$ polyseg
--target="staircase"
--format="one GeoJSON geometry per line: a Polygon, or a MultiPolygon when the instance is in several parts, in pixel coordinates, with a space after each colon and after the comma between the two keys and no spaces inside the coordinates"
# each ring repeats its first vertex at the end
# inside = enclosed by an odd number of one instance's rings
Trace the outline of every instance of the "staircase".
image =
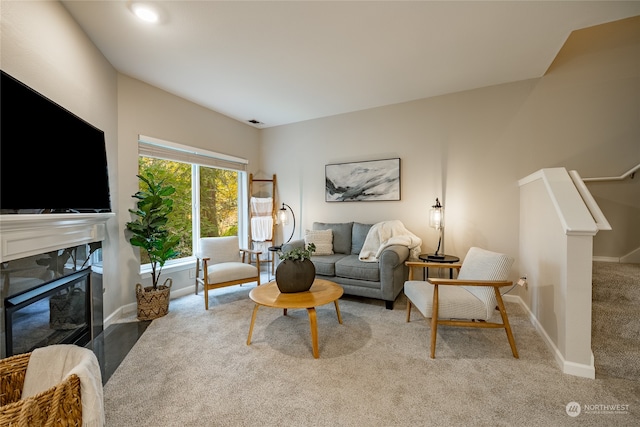
{"type": "MultiPolygon", "coordinates": [[[[593,255],[596,261],[608,261],[624,263],[640,263],[640,227],[640,181],[637,177],[640,167],[640,163],[618,176],[612,176],[585,178],[580,179],[576,186],[585,186],[589,188],[589,192],[593,195],[592,201],[598,205],[609,221],[604,227],[599,227],[599,230],[610,230],[603,233],[598,233],[594,239],[593,255]]],[[[597,222],[601,221],[594,216],[597,222]]],[[[584,200],[588,205],[590,201],[584,200]]]]}
{"type": "Polygon", "coordinates": [[[595,261],[593,265],[592,320],[592,348],[595,360],[596,378],[609,377],[614,377],[640,381],[640,263],[616,263],[595,261]]]}

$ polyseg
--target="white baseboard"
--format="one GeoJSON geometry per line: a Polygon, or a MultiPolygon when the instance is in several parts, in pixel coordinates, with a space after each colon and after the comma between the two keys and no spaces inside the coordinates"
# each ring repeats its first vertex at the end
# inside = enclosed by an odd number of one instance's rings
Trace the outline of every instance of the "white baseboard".
{"type": "Polygon", "coordinates": [[[582,364],[577,364],[579,363],[565,361],[563,366],[563,372],[567,374],[591,379],[595,379],[595,373],[594,356],[591,352],[591,360],[590,365],[582,364]]]}
{"type": "Polygon", "coordinates": [[[122,317],[122,311],[121,313],[122,308],[120,308],[104,319],[103,324],[103,329],[106,330],[110,325],[114,323],[122,317]]]}
{"type": "Polygon", "coordinates": [[[593,256],[592,259],[593,261],[600,262],[605,262],[620,263],[620,258],[616,257],[609,257],[597,256],[593,256]]]}
{"type": "Polygon", "coordinates": [[[563,373],[567,374],[591,379],[595,379],[595,369],[593,352],[591,355],[591,362],[589,365],[572,362],[565,360],[562,354],[541,325],[537,318],[525,303],[520,296],[514,295],[506,295],[502,298],[506,301],[519,303],[522,308],[526,311],[530,321],[536,329],[542,336],[545,343],[552,353],[557,364],[563,373]]]}
{"type": "Polygon", "coordinates": [[[502,295],[503,300],[507,302],[512,302],[520,304],[522,306],[524,306],[524,303],[520,296],[516,295],[512,295],[504,294],[506,295],[502,295]]]}
{"type": "MultiPolygon", "coordinates": [[[[104,323],[103,327],[105,330],[111,325],[115,323],[124,317],[136,312],[137,310],[137,303],[131,303],[120,307],[116,310],[110,315],[104,319],[104,323]]],[[[194,288],[190,286],[187,286],[182,288],[171,291],[170,295],[170,299],[173,299],[187,295],[194,291],[194,288]]]]}
{"type": "Polygon", "coordinates": [[[625,263],[640,263],[640,248],[638,248],[633,251],[621,257],[620,258],[620,262],[625,263]]]}
{"type": "Polygon", "coordinates": [[[131,313],[135,312],[137,309],[137,303],[133,303],[122,306],[116,310],[110,315],[104,319],[103,329],[107,330],[108,327],[117,322],[123,317],[127,316],[131,313]]]}
{"type": "Polygon", "coordinates": [[[593,261],[607,262],[622,263],[640,263],[640,248],[638,248],[620,257],[616,257],[594,256],[593,261]]]}

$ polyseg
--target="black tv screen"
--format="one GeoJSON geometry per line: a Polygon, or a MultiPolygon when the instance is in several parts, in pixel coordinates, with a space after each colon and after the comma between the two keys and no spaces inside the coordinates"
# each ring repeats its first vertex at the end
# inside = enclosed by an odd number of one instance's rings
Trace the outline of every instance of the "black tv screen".
{"type": "Polygon", "coordinates": [[[30,88],[1,70],[0,98],[0,214],[52,213],[79,213],[111,212],[110,203],[106,151],[104,132],[88,123],[69,111],[30,88]]]}

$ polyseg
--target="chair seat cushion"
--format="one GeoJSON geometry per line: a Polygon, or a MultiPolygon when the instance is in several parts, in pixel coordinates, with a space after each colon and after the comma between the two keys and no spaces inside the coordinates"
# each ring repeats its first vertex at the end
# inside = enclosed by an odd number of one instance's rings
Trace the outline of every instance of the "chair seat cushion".
{"type": "Polygon", "coordinates": [[[258,276],[258,269],[253,265],[240,262],[228,262],[220,264],[216,264],[208,267],[208,284],[215,284],[222,283],[230,281],[240,280],[258,276]]]}
{"type": "MultiPolygon", "coordinates": [[[[438,290],[438,319],[471,319],[488,320],[489,317],[486,305],[479,299],[464,288],[459,286],[451,286],[439,285],[438,290]]],[[[433,292],[434,286],[428,282],[422,281],[406,281],[404,287],[404,292],[406,296],[416,308],[420,311],[422,315],[428,318],[432,318],[432,312],[433,292]]]]}

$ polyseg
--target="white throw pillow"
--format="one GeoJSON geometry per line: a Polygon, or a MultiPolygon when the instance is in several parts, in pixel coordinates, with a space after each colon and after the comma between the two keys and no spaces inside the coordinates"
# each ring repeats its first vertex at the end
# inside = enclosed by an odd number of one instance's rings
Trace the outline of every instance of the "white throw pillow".
{"type": "Polygon", "coordinates": [[[333,254],[333,236],[331,228],[326,230],[306,230],[305,235],[305,247],[310,243],[315,243],[316,249],[313,255],[329,255],[333,254]]]}

